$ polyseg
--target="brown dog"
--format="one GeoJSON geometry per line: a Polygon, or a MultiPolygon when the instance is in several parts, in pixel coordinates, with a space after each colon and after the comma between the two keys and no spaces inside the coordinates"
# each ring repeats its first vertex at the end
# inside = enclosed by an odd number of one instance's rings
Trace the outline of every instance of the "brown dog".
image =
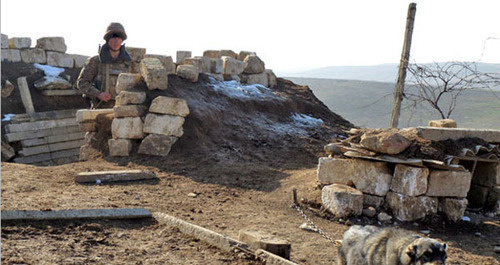
{"type": "Polygon", "coordinates": [[[338,254],[338,265],[440,265],[444,265],[447,257],[446,250],[448,245],[440,243],[436,240],[415,235],[411,235],[404,231],[390,228],[380,228],[373,226],[364,226],[355,225],[345,232],[343,238],[338,254]]]}

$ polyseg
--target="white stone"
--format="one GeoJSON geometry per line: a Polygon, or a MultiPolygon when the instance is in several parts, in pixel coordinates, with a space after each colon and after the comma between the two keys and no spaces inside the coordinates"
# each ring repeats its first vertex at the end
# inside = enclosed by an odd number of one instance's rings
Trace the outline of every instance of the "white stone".
{"type": "Polygon", "coordinates": [[[58,67],[73,68],[74,66],[74,57],[71,55],[59,52],[46,51],[47,60],[47,64],[50,65],[58,67]]]}
{"type": "Polygon", "coordinates": [[[158,134],[151,134],[144,138],[139,147],[138,153],[143,154],[158,156],[167,156],[169,153],[173,144],[177,141],[178,137],[169,136],[158,134]]]}
{"type": "Polygon", "coordinates": [[[223,70],[223,63],[222,59],[218,58],[216,59],[212,58],[211,60],[210,58],[210,72],[216,74],[222,74],[223,70]]]}
{"type": "Polygon", "coordinates": [[[330,184],[334,183],[347,185],[348,184],[353,183],[357,189],[364,193],[380,196],[385,196],[387,193],[391,184],[392,176],[391,172],[385,162],[375,162],[359,159],[341,159],[337,158],[321,157],[319,159],[317,175],[318,177],[318,181],[322,184],[330,184]]]}
{"type": "Polygon", "coordinates": [[[160,90],[166,90],[168,87],[168,75],[160,60],[156,58],[143,58],[140,63],[140,72],[145,81],[147,85],[149,90],[159,89],[160,90]]]}
{"type": "Polygon", "coordinates": [[[244,69],[245,65],[245,63],[243,62],[228,56],[222,56],[223,64],[223,74],[226,75],[238,75],[242,73],[244,69]]]}
{"type": "Polygon", "coordinates": [[[133,146],[132,141],[133,140],[127,139],[109,139],[108,141],[109,151],[111,156],[129,156],[133,146]]]}
{"type": "Polygon", "coordinates": [[[113,110],[114,112],[114,118],[137,117],[140,117],[145,115],[147,111],[147,107],[143,105],[121,105],[119,106],[114,106],[113,110]]]}
{"type": "Polygon", "coordinates": [[[470,172],[466,171],[451,171],[435,170],[431,170],[428,179],[428,188],[426,194],[427,196],[444,197],[459,197],[463,198],[467,197],[467,193],[470,187],[472,177],[470,172]]]}
{"type": "Polygon", "coordinates": [[[216,59],[221,57],[220,52],[220,50],[205,50],[203,53],[203,57],[214,58],[216,59]]]}
{"type": "Polygon", "coordinates": [[[268,74],[266,73],[262,73],[258,74],[241,74],[239,75],[242,83],[253,84],[259,84],[264,86],[267,87],[269,86],[268,81],[268,74]]]}
{"type": "Polygon", "coordinates": [[[37,41],[36,48],[40,48],[45,50],[48,51],[53,51],[58,52],[65,53],[67,49],[64,38],[62,37],[45,37],[37,39],[37,41]]]}
{"type": "Polygon", "coordinates": [[[196,66],[190,65],[178,65],[177,67],[176,74],[180,77],[192,82],[197,82],[198,80],[198,73],[199,75],[198,69],[196,66]]]}
{"type": "Polygon", "coordinates": [[[8,35],[2,34],[1,35],[1,49],[8,49],[9,47],[9,40],[8,35]]]}
{"type": "Polygon", "coordinates": [[[9,39],[9,48],[12,49],[27,49],[31,47],[31,38],[27,37],[14,37],[9,39]]]}
{"type": "Polygon", "coordinates": [[[237,59],[238,58],[238,54],[231,50],[221,50],[220,52],[221,58],[224,56],[228,56],[234,59],[237,59]]]}
{"type": "Polygon", "coordinates": [[[361,215],[363,208],[363,195],[360,191],[348,186],[339,184],[334,184],[323,187],[322,192],[322,203],[324,207],[337,217],[345,217],[353,215],[361,215]]]}
{"type": "Polygon", "coordinates": [[[264,73],[265,69],[265,65],[264,63],[258,56],[254,55],[249,55],[244,59],[245,67],[244,65],[244,70],[243,72],[247,74],[257,74],[264,73]]]}
{"type": "Polygon", "coordinates": [[[187,58],[191,58],[191,51],[177,51],[176,54],[176,62],[177,64],[181,64],[184,60],[185,59],[187,58]]]}
{"type": "Polygon", "coordinates": [[[429,169],[427,168],[413,167],[401,164],[397,164],[395,167],[394,174],[391,185],[391,190],[405,195],[412,196],[417,196],[425,194],[427,190],[428,177],[429,173],[429,169]]]}
{"type": "Polygon", "coordinates": [[[183,134],[183,128],[184,118],[179,116],[165,115],[149,113],[146,117],[143,130],[146,133],[160,134],[170,136],[181,137],[183,134]]]}
{"type": "Polygon", "coordinates": [[[42,49],[35,48],[33,49],[24,49],[20,50],[20,51],[22,62],[27,63],[33,63],[46,64],[47,62],[46,52],[42,49]]]}
{"type": "Polygon", "coordinates": [[[144,124],[140,117],[131,117],[129,118],[117,118],[113,119],[111,129],[112,135],[114,139],[122,138],[123,139],[140,139],[144,138],[143,128],[144,124]]]}
{"type": "Polygon", "coordinates": [[[81,109],[76,111],[76,121],[79,123],[86,122],[95,121],[98,115],[104,114],[104,115],[113,113],[113,109],[81,109]]]}
{"type": "Polygon", "coordinates": [[[142,80],[142,75],[137,73],[120,73],[118,76],[115,88],[116,93],[118,94],[123,91],[127,91],[133,89],[138,82],[142,80]]]}
{"type": "Polygon", "coordinates": [[[14,62],[20,62],[21,60],[21,55],[20,50],[16,49],[1,49],[1,61],[14,62]]]}
{"type": "Polygon", "coordinates": [[[376,134],[362,134],[360,144],[367,149],[373,151],[386,154],[398,154],[400,153],[410,146],[411,142],[399,133],[387,131],[388,132],[384,132],[376,134]]]}
{"type": "Polygon", "coordinates": [[[168,74],[175,73],[176,67],[176,66],[171,56],[160,55],[152,54],[147,54],[146,53],[145,58],[158,58],[164,67],[167,73],[168,74]]]}
{"type": "Polygon", "coordinates": [[[115,106],[116,105],[125,105],[138,104],[142,104],[145,102],[146,98],[146,94],[145,92],[125,91],[121,91],[116,98],[115,106]]]}
{"type": "Polygon", "coordinates": [[[144,59],[146,53],[146,49],[145,48],[131,47],[126,47],[126,51],[128,52],[131,57],[132,61],[136,62],[140,62],[143,58],[144,59]]]}
{"type": "Polygon", "coordinates": [[[425,196],[420,196],[416,197],[412,196],[408,196],[401,194],[393,192],[387,192],[386,200],[396,218],[401,221],[412,221],[421,219],[428,215],[437,213],[438,207],[438,200],[439,199],[425,196]]]}
{"type": "Polygon", "coordinates": [[[199,69],[200,73],[209,73],[211,70],[211,58],[200,56],[196,56],[193,58],[199,61],[199,69]]]}
{"type": "Polygon", "coordinates": [[[448,128],[457,128],[457,124],[454,120],[450,119],[442,119],[440,120],[430,120],[428,126],[431,127],[448,128]]]}
{"type": "Polygon", "coordinates": [[[177,98],[173,98],[162,96],[157,96],[152,102],[148,112],[153,113],[173,115],[185,117],[190,113],[186,100],[177,98]]]}

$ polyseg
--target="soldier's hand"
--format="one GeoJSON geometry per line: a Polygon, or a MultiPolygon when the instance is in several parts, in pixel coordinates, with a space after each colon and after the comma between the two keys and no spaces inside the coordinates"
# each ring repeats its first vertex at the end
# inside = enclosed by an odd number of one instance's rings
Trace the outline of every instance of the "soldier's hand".
{"type": "Polygon", "coordinates": [[[103,92],[101,93],[97,96],[99,100],[106,102],[108,102],[112,97],[112,95],[111,94],[106,92],[103,92]]]}

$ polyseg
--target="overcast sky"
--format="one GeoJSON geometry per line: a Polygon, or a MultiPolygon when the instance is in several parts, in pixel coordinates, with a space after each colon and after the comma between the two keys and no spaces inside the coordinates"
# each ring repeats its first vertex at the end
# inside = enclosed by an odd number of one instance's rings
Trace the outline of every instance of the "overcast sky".
{"type": "MultiPolygon", "coordinates": [[[[1,0],[1,32],[11,37],[31,37],[33,47],[39,37],[64,36],[68,53],[95,55],[107,25],[111,22],[122,22],[128,35],[126,46],[147,48],[147,53],[175,56],[177,50],[188,50],[193,52],[193,56],[201,55],[205,49],[224,49],[254,51],[266,63],[266,67],[277,71],[289,71],[330,66],[355,65],[371,65],[387,63],[398,63],[401,55],[408,6],[411,1],[401,0],[299,0],[256,0],[248,1],[226,0],[177,0],[173,1],[143,0],[121,0],[117,1],[101,0],[69,1],[65,0],[1,0]]],[[[476,61],[500,63],[500,0],[457,1],[453,0],[418,0],[417,7],[411,54],[411,60],[419,63],[456,60],[476,61]]]]}

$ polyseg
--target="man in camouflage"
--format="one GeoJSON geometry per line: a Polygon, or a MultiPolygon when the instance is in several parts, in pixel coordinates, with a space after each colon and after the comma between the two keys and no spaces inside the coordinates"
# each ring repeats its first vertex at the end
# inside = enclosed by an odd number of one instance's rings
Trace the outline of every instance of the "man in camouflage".
{"type": "Polygon", "coordinates": [[[117,78],[120,73],[137,72],[136,67],[134,63],[122,44],[127,38],[124,28],[120,23],[113,22],[108,26],[104,35],[105,44],[99,50],[99,54],[88,59],[81,71],[77,81],[77,87],[83,95],[91,100],[92,104],[92,108],[114,108],[116,93],[115,89],[117,78]]]}

